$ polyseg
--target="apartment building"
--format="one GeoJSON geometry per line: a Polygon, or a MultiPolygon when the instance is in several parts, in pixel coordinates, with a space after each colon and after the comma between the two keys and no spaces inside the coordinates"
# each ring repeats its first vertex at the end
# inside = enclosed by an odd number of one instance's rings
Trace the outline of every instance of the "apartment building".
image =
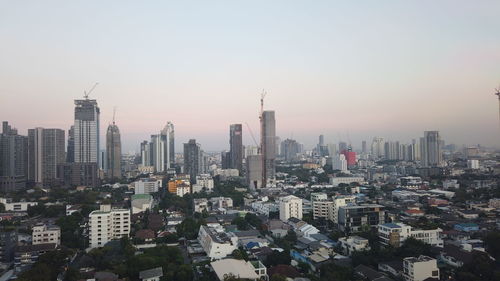
{"type": "Polygon", "coordinates": [[[401,246],[407,238],[411,237],[433,246],[439,247],[443,247],[444,245],[442,238],[442,229],[439,228],[430,230],[413,229],[411,226],[400,223],[386,223],[378,226],[378,235],[381,243],[386,245],[390,245],[396,247],[401,246]]]}
{"type": "Polygon", "coordinates": [[[234,233],[230,232],[226,232],[224,228],[219,224],[211,224],[210,226],[202,225],[199,230],[198,240],[208,257],[213,260],[221,259],[231,255],[234,250],[238,249],[238,237],[234,233]]]}
{"type": "Polygon", "coordinates": [[[42,223],[35,225],[32,229],[32,244],[34,245],[50,243],[55,243],[53,244],[60,245],[61,243],[61,232],[60,227],[56,226],[48,226],[42,223]]]}
{"type": "Polygon", "coordinates": [[[280,209],[280,220],[284,221],[288,221],[289,218],[293,218],[302,219],[302,199],[292,195],[290,195],[281,198],[279,203],[280,209]]]}
{"type": "Polygon", "coordinates": [[[101,247],[111,240],[118,239],[129,236],[131,227],[130,210],[128,209],[121,209],[111,208],[111,205],[101,205],[99,210],[94,211],[89,214],[89,247],[92,248],[101,247]]]}
{"type": "Polygon", "coordinates": [[[343,206],[339,208],[339,212],[338,225],[341,231],[345,231],[353,233],[360,231],[362,227],[366,225],[372,227],[376,227],[380,224],[385,223],[385,207],[381,205],[375,204],[364,204],[362,205],[351,205],[343,206]]]}
{"type": "Polygon", "coordinates": [[[439,279],[439,270],[437,266],[437,260],[430,257],[422,255],[418,257],[410,257],[404,258],[403,263],[403,276],[406,281],[422,281],[428,278],[434,278],[439,279]]]}

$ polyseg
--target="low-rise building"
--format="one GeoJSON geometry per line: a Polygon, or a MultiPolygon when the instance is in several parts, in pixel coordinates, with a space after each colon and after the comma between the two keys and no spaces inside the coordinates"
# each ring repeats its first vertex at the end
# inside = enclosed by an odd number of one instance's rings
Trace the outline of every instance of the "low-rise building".
{"type": "Polygon", "coordinates": [[[233,206],[233,202],[232,198],[228,197],[214,197],[209,199],[212,204],[212,207],[215,208],[223,208],[225,209],[234,207],[233,206]]]}
{"type": "Polygon", "coordinates": [[[439,280],[439,270],[437,266],[437,260],[430,257],[422,255],[418,257],[408,257],[403,259],[403,274],[405,281],[422,281],[428,278],[435,278],[439,280]]]}
{"type": "Polygon", "coordinates": [[[32,230],[32,244],[35,245],[41,244],[52,243],[58,245],[60,245],[61,241],[61,230],[59,226],[48,226],[45,224],[41,223],[34,226],[32,230]]]}
{"type": "Polygon", "coordinates": [[[219,224],[211,224],[211,226],[202,225],[199,230],[198,239],[200,244],[209,258],[213,260],[225,258],[229,255],[231,255],[234,250],[238,249],[238,238],[235,234],[230,232],[226,232],[224,228],[219,224]]]}
{"type": "Polygon", "coordinates": [[[191,193],[191,185],[188,179],[177,179],[173,180],[168,181],[168,190],[169,192],[181,197],[187,194],[191,193]]]}
{"type": "Polygon", "coordinates": [[[357,236],[349,236],[347,237],[343,237],[338,239],[338,243],[339,242],[341,247],[344,254],[349,256],[356,252],[362,251],[366,251],[370,250],[369,242],[368,239],[357,236]]]}
{"type": "Polygon", "coordinates": [[[442,229],[439,228],[430,230],[426,230],[414,229],[410,226],[402,223],[386,223],[378,225],[378,235],[381,243],[385,245],[390,245],[394,247],[398,247],[402,245],[406,239],[411,237],[433,246],[439,247],[443,247],[442,233],[442,229]]]}
{"type": "Polygon", "coordinates": [[[207,192],[212,192],[214,187],[214,181],[212,177],[208,174],[202,174],[197,176],[196,177],[196,184],[193,185],[193,193],[198,192],[204,191],[207,192]]]}
{"type": "Polygon", "coordinates": [[[139,279],[142,281],[160,281],[160,279],[163,275],[163,271],[162,267],[158,267],[156,268],[150,269],[142,271],[139,272],[139,279]]]}
{"type": "Polygon", "coordinates": [[[291,195],[280,198],[279,204],[280,208],[280,219],[283,221],[288,221],[289,218],[293,218],[302,219],[302,199],[298,197],[291,195]]]}
{"type": "Polygon", "coordinates": [[[352,183],[356,183],[363,184],[365,181],[366,180],[362,177],[330,177],[330,184],[334,186],[332,187],[337,187],[341,184],[346,184],[348,185],[352,183]]]}
{"type": "Polygon", "coordinates": [[[381,205],[375,204],[365,204],[361,205],[349,205],[343,206],[339,208],[339,222],[338,224],[341,231],[348,232],[352,233],[359,232],[363,226],[377,227],[380,223],[381,224],[385,223],[385,207],[381,205]]]}
{"type": "Polygon", "coordinates": [[[134,188],[135,194],[149,194],[158,192],[162,185],[162,181],[161,179],[147,178],[143,178],[133,183],[134,184],[134,188]]]}
{"type": "Polygon", "coordinates": [[[278,212],[279,210],[279,206],[278,204],[274,202],[256,201],[257,202],[252,202],[251,205],[252,209],[256,212],[263,215],[269,216],[269,213],[274,212],[278,212]]]}
{"type": "Polygon", "coordinates": [[[144,212],[151,209],[153,204],[153,198],[151,195],[147,194],[136,194],[131,196],[131,198],[132,214],[136,214],[139,213],[144,212]]]}
{"type": "Polygon", "coordinates": [[[196,198],[194,199],[193,200],[193,208],[195,213],[201,213],[204,211],[209,211],[208,200],[205,198],[196,198]]]}
{"type": "Polygon", "coordinates": [[[28,207],[38,205],[38,203],[36,202],[11,202],[13,201],[9,198],[0,198],[0,203],[4,205],[5,209],[5,211],[24,212],[26,212],[28,208],[28,207]]]}
{"type": "Polygon", "coordinates": [[[219,281],[223,281],[232,276],[238,279],[247,280],[251,280],[255,281],[260,280],[268,280],[267,272],[267,268],[259,261],[248,261],[233,259],[225,259],[216,261],[210,263],[219,281]]]}
{"type": "Polygon", "coordinates": [[[101,247],[111,240],[118,239],[129,236],[131,227],[130,213],[130,209],[119,209],[113,208],[109,205],[101,205],[99,210],[94,211],[89,214],[89,247],[92,248],[101,247]]]}

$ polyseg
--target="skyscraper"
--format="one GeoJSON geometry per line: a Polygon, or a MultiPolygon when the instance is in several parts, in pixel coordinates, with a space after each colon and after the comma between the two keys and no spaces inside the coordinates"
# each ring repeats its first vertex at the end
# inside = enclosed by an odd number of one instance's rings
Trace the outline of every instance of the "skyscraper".
{"type": "Polygon", "coordinates": [[[113,123],[109,125],[107,129],[106,140],[106,152],[107,174],[108,179],[121,179],[121,141],[120,132],[118,127],[113,120],[113,123]]]}
{"type": "Polygon", "coordinates": [[[230,149],[229,156],[230,168],[239,170],[240,174],[242,174],[243,153],[242,134],[242,124],[231,124],[230,127],[230,149]]]}
{"type": "Polygon", "coordinates": [[[27,172],[27,136],[22,136],[17,134],[17,130],[8,125],[8,122],[4,121],[2,134],[0,134],[0,190],[4,192],[9,191],[17,191],[26,188],[27,172]]]}
{"type": "Polygon", "coordinates": [[[190,179],[192,183],[195,183],[197,175],[201,174],[203,167],[203,154],[201,149],[201,145],[197,143],[195,139],[189,139],[188,143],[184,143],[184,172],[190,175],[190,179]]]}
{"type": "Polygon", "coordinates": [[[56,183],[58,178],[57,173],[57,166],[64,163],[66,159],[65,150],[65,131],[61,129],[52,129],[36,128],[28,130],[28,180],[38,185],[45,186],[49,186],[56,183]]]}
{"type": "Polygon", "coordinates": [[[373,158],[379,158],[383,156],[385,151],[384,150],[384,138],[378,137],[374,137],[372,141],[371,148],[371,153],[373,158]]]}
{"type": "Polygon", "coordinates": [[[275,142],[276,140],[275,115],[275,111],[263,111],[261,119],[261,146],[263,161],[263,173],[262,185],[266,188],[267,183],[274,180],[276,167],[275,166],[276,151],[275,150],[276,146],[275,142]]]}
{"type": "Polygon", "coordinates": [[[151,166],[153,166],[155,171],[156,172],[160,173],[165,171],[165,162],[166,164],[165,158],[166,152],[165,154],[165,149],[167,146],[165,142],[166,142],[166,140],[163,135],[159,134],[155,135],[151,135],[151,143],[150,147],[151,151],[151,166]]]}
{"type": "Polygon", "coordinates": [[[73,163],[75,158],[74,157],[75,146],[74,141],[74,125],[72,125],[68,131],[68,138],[67,147],[66,158],[66,162],[71,163],[73,163]]]}
{"type": "Polygon", "coordinates": [[[172,122],[168,121],[167,124],[161,132],[162,137],[164,144],[164,159],[165,163],[164,165],[165,169],[174,168],[175,166],[175,135],[174,126],[172,122]]]}
{"type": "Polygon", "coordinates": [[[441,166],[442,162],[442,153],[440,144],[441,140],[440,138],[439,131],[425,131],[424,136],[421,140],[421,160],[422,166],[426,167],[430,167],[441,166]]]}
{"type": "Polygon", "coordinates": [[[99,123],[100,110],[96,101],[86,98],[82,100],[75,100],[75,111],[74,134],[74,144],[75,150],[74,152],[75,162],[80,163],[99,163],[99,139],[100,121],[99,123]]]}
{"type": "Polygon", "coordinates": [[[246,159],[246,178],[249,190],[255,191],[255,190],[263,187],[262,184],[262,155],[248,155],[246,159]]]}
{"type": "Polygon", "coordinates": [[[145,140],[146,141],[141,142],[140,146],[141,156],[141,165],[144,167],[151,166],[151,154],[150,147],[151,147],[149,142],[145,140]]]}
{"type": "Polygon", "coordinates": [[[282,142],[281,147],[281,154],[285,159],[285,161],[292,161],[297,159],[297,154],[302,151],[300,151],[300,147],[299,143],[295,140],[289,139],[287,139],[282,142]]]}

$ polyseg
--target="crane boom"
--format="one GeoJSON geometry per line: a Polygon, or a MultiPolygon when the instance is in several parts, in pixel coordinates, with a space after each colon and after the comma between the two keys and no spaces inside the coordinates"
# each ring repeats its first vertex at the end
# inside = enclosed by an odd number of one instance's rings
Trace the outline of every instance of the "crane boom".
{"type": "Polygon", "coordinates": [[[93,86],[88,92],[86,91],[84,91],[84,95],[85,99],[88,99],[88,97],[90,94],[96,87],[99,83],[97,81],[93,86]]]}
{"type": "Polygon", "coordinates": [[[251,128],[247,122],[244,123],[246,124],[252,138],[257,147],[259,147],[259,144],[257,142],[255,137],[254,136],[253,132],[251,128]]]}

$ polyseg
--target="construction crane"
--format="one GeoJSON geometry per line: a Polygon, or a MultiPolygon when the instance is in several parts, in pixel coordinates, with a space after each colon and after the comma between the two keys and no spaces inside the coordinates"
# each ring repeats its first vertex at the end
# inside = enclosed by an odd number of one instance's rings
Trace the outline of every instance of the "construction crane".
{"type": "Polygon", "coordinates": [[[253,132],[251,128],[247,122],[245,122],[246,125],[255,144],[258,148],[259,146],[259,144],[257,142],[255,137],[254,136],[253,132]]]}
{"type": "Polygon", "coordinates": [[[87,99],[88,99],[88,97],[93,90],[95,89],[98,84],[98,82],[96,82],[93,86],[88,92],[86,91],[84,91],[84,98],[87,99]]]}

